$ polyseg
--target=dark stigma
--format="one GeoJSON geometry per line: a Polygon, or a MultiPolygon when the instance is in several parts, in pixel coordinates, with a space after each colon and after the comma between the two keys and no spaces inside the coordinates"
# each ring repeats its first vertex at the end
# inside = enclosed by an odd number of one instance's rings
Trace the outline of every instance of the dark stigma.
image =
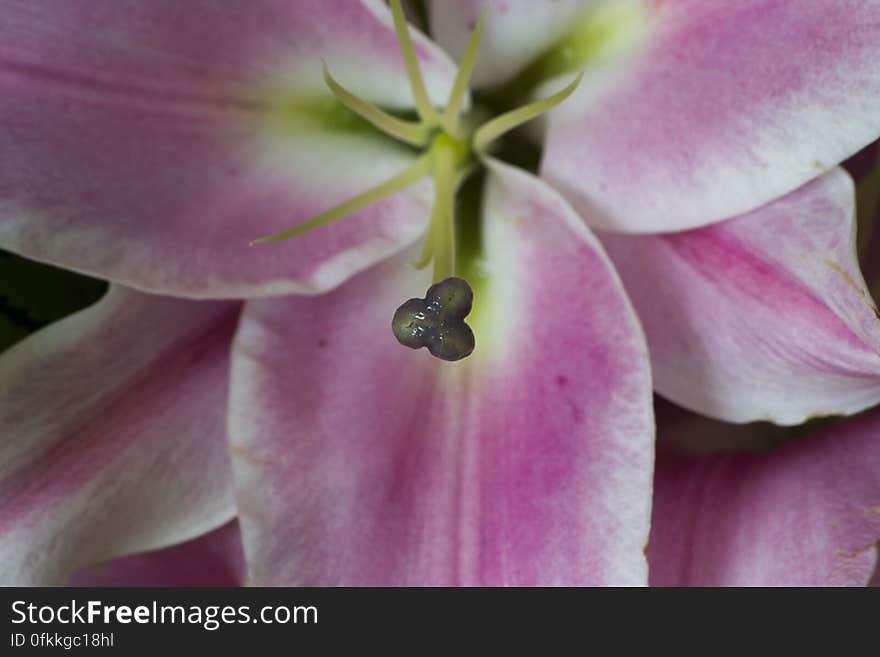
{"type": "Polygon", "coordinates": [[[473,292],[469,284],[462,278],[451,277],[431,286],[423,299],[416,298],[410,299],[401,305],[395,313],[392,323],[393,334],[401,344],[414,349],[426,347],[433,356],[448,361],[457,361],[471,354],[475,346],[474,334],[464,319],[471,311],[473,300],[473,292]]]}

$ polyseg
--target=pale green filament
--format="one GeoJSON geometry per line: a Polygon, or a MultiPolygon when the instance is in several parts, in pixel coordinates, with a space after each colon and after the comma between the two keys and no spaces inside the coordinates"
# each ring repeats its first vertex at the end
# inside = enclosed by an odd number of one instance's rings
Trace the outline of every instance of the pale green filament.
{"type": "Polygon", "coordinates": [[[425,146],[431,129],[421,123],[405,121],[390,114],[351,93],[334,80],[325,62],[324,67],[324,81],[333,93],[344,105],[383,132],[396,139],[415,146],[425,146]]]}
{"type": "Polygon", "coordinates": [[[442,124],[448,133],[458,135],[461,106],[469,84],[477,59],[484,21],[488,13],[488,8],[482,12],[477,21],[466,50],[462,58],[446,108],[441,118],[442,124]]]}
{"type": "Polygon", "coordinates": [[[534,102],[501,115],[482,125],[475,133],[473,139],[473,147],[478,153],[482,153],[491,142],[513,129],[547,112],[568,98],[575,91],[584,74],[580,74],[576,79],[562,90],[545,99],[534,102]]]}
{"type": "Polygon", "coordinates": [[[428,97],[415,51],[409,32],[408,25],[401,4],[400,0],[390,0],[390,4],[395,28],[406,67],[414,102],[419,116],[424,124],[435,127],[438,123],[438,116],[428,97]]]}
{"type": "Polygon", "coordinates": [[[343,203],[320,214],[306,222],[288,230],[252,241],[251,245],[285,240],[297,236],[346,217],[404,189],[431,173],[431,160],[430,153],[422,156],[403,172],[379,185],[343,203]]]}

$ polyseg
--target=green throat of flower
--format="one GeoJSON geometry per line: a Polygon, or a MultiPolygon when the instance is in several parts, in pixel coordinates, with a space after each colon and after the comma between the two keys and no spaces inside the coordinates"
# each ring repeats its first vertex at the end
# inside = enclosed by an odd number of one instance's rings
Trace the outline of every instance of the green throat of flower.
{"type": "Polygon", "coordinates": [[[476,61],[487,10],[479,17],[461,62],[445,109],[438,111],[429,100],[400,0],[390,0],[394,25],[405,63],[418,118],[413,121],[404,120],[352,94],[335,80],[325,64],[324,80],[330,90],[342,104],[388,136],[420,149],[422,153],[407,169],[382,183],[288,230],[255,240],[252,244],[278,242],[298,236],[344,218],[406,188],[429,176],[434,182],[433,210],[421,257],[412,265],[420,270],[432,263],[434,284],[423,299],[410,299],[400,306],[393,318],[392,329],[400,344],[417,349],[425,345],[435,357],[450,361],[459,360],[474,351],[474,336],[464,319],[471,307],[473,293],[468,283],[457,275],[460,266],[456,258],[459,248],[454,215],[456,195],[462,183],[482,161],[492,143],[509,131],[547,112],[570,96],[580,82],[580,76],[559,92],[547,98],[504,113],[476,126],[471,117],[462,115],[463,103],[476,61]]]}

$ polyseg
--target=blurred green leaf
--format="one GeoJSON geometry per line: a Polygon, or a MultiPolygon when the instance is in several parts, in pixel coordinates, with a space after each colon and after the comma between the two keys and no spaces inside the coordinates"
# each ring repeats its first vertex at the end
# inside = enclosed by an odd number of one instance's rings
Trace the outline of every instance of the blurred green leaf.
{"type": "Polygon", "coordinates": [[[4,350],[16,342],[46,325],[92,304],[102,296],[108,287],[106,282],[26,259],[0,250],[0,350],[4,350]]]}

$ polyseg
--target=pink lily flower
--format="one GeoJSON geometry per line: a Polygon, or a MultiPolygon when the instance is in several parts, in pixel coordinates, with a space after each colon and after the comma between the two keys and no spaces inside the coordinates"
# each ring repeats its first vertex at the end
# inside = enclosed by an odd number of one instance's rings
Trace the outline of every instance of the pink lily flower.
{"type": "MultiPolygon", "coordinates": [[[[430,3],[428,36],[402,26],[400,4],[366,0],[254,0],[248,3],[0,0],[0,248],[112,281],[102,301],[35,334],[0,356],[0,576],[6,583],[128,582],[198,583],[305,584],[637,584],[656,583],[743,582],[749,571],[690,565],[692,577],[658,563],[705,536],[682,527],[669,503],[694,475],[659,472],[650,548],[655,431],[652,389],[694,411],[722,420],[797,424],[814,415],[852,414],[880,403],[880,327],[855,257],[853,183],[838,163],[880,135],[880,7],[873,3],[754,0],[731,7],[699,2],[501,1],[454,0],[430,3]],[[389,328],[397,307],[450,275],[463,276],[473,289],[474,353],[452,364],[400,346],[389,328]],[[458,196],[463,231],[452,231],[457,185],[473,165],[485,172],[480,200],[458,196]],[[541,148],[534,172],[503,159],[541,148]],[[198,574],[205,554],[215,555],[219,577],[198,574]],[[291,240],[248,247],[255,239],[293,234],[291,240]],[[89,572],[81,568],[150,550],[89,572]],[[512,139],[505,131],[541,114],[512,139]]],[[[877,503],[876,469],[856,467],[829,443],[766,466],[739,462],[730,471],[758,482],[741,506],[724,506],[723,529],[746,542],[741,518],[765,489],[779,503],[803,474],[815,476],[830,453],[853,479],[843,495],[832,485],[819,487],[809,510],[818,527],[840,499],[860,510],[877,503]]],[[[845,521],[828,539],[809,543],[795,559],[760,551],[768,582],[865,582],[877,550],[859,550],[877,525],[845,521]],[[803,561],[839,549],[855,554],[840,574],[803,561]]],[[[843,438],[872,464],[872,440],[843,438]]],[[[805,527],[792,522],[788,541],[805,527]]]]}

